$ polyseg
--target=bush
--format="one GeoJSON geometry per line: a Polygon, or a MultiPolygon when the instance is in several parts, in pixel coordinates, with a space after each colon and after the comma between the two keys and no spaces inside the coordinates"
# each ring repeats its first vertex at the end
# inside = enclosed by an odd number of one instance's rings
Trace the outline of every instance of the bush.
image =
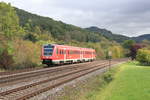
{"type": "Polygon", "coordinates": [[[10,69],[14,62],[13,57],[11,54],[10,56],[6,48],[5,51],[4,49],[0,55],[0,68],[5,69],[10,69]]]}
{"type": "Polygon", "coordinates": [[[138,50],[136,58],[138,62],[139,61],[141,64],[146,65],[150,65],[150,50],[146,49],[142,49],[138,50]]]}
{"type": "Polygon", "coordinates": [[[40,56],[41,46],[38,44],[34,43],[30,41],[26,41],[18,39],[16,39],[14,43],[14,48],[15,48],[14,52],[15,51],[13,55],[14,56],[15,64],[14,68],[12,69],[16,69],[31,68],[35,67],[40,64],[41,64],[40,56]]]}
{"type": "Polygon", "coordinates": [[[113,59],[117,58],[121,58],[124,57],[124,51],[122,47],[118,45],[114,45],[113,47],[112,45],[106,53],[106,55],[107,53],[106,58],[110,58],[108,54],[109,51],[113,52],[112,53],[111,58],[113,59]]]}
{"type": "Polygon", "coordinates": [[[137,55],[138,50],[144,48],[146,46],[142,44],[135,44],[131,46],[133,47],[130,48],[130,55],[132,60],[135,60],[137,55]]]}
{"type": "Polygon", "coordinates": [[[110,83],[113,79],[113,78],[111,74],[112,73],[107,73],[109,74],[105,74],[104,77],[104,81],[107,81],[105,82],[110,83]]]}
{"type": "Polygon", "coordinates": [[[38,41],[36,35],[34,34],[28,33],[30,34],[26,34],[24,37],[24,40],[29,40],[33,42],[34,42],[38,41]]]}
{"type": "Polygon", "coordinates": [[[12,69],[12,70],[17,69],[23,69],[30,68],[34,68],[38,65],[37,64],[33,62],[29,59],[23,59],[23,61],[16,64],[12,69]]]}

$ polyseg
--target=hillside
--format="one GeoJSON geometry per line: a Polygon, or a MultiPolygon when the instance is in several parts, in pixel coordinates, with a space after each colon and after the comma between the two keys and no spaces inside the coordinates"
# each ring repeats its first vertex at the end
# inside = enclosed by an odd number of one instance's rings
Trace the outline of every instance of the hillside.
{"type": "Polygon", "coordinates": [[[34,32],[34,30],[37,25],[40,29],[43,35],[43,33],[46,33],[52,35],[52,37],[53,37],[59,40],[68,41],[66,42],[71,41],[73,40],[81,42],[99,42],[107,40],[111,41],[115,41],[119,43],[122,43],[123,41],[131,39],[136,41],[137,42],[142,42],[144,40],[150,40],[150,35],[148,34],[142,35],[137,37],[133,37],[131,38],[123,35],[115,34],[110,31],[106,29],[102,29],[94,26],[87,28],[84,29],[76,26],[64,23],[61,21],[56,21],[51,18],[47,17],[45,17],[30,13],[26,11],[16,8],[15,9],[17,14],[19,18],[19,20],[20,26],[25,27],[26,27],[27,24],[30,24],[31,30],[29,30],[34,32]]]}
{"type": "Polygon", "coordinates": [[[108,39],[113,40],[114,40],[120,43],[121,42],[126,41],[124,40],[129,40],[130,38],[129,37],[117,34],[114,34],[110,31],[106,29],[102,29],[97,27],[91,26],[93,27],[85,28],[85,29],[91,32],[95,32],[102,35],[108,39]]]}
{"type": "Polygon", "coordinates": [[[124,52],[124,48],[118,43],[110,39],[106,39],[102,34],[98,34],[95,32],[91,32],[85,29],[72,25],[66,24],[60,21],[56,21],[52,19],[47,17],[43,17],[35,14],[32,14],[23,10],[17,9],[19,8],[12,7],[10,3],[0,2],[0,16],[1,14],[0,21],[0,58],[1,56],[0,64],[0,68],[3,69],[22,69],[30,67],[36,67],[41,65],[41,61],[40,57],[41,53],[41,45],[49,43],[54,44],[61,44],[75,46],[81,47],[92,48],[96,50],[97,58],[103,59],[108,58],[108,51],[112,51],[113,53],[112,58],[119,58],[124,57],[125,53],[124,52]]]}
{"type": "Polygon", "coordinates": [[[149,40],[150,42],[150,34],[143,34],[145,35],[141,35],[137,37],[133,37],[131,38],[137,42],[142,42],[144,40],[149,40]]]}
{"type": "Polygon", "coordinates": [[[42,32],[43,33],[45,33],[45,31],[49,31],[47,33],[52,35],[54,38],[65,41],[67,40],[69,41],[73,40],[81,42],[99,42],[103,40],[107,40],[100,34],[97,34],[93,32],[89,32],[86,30],[79,27],[64,23],[61,21],[56,21],[51,18],[47,17],[44,17],[34,14],[28,12],[17,8],[15,8],[17,14],[20,20],[20,26],[25,27],[27,23],[30,24],[31,28],[31,31],[34,31],[34,27],[38,26],[42,32]]]}

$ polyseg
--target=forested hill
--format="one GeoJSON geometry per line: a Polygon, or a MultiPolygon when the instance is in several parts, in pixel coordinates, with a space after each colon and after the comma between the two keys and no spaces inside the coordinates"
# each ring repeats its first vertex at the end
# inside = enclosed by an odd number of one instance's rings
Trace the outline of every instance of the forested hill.
{"type": "Polygon", "coordinates": [[[133,37],[131,38],[137,42],[143,42],[141,41],[146,40],[150,41],[150,34],[143,34],[145,35],[141,35],[137,37],[133,37]]]}
{"type": "Polygon", "coordinates": [[[110,31],[106,29],[102,29],[97,27],[91,26],[93,27],[85,28],[85,29],[89,30],[91,32],[95,32],[102,35],[108,39],[114,40],[120,43],[121,42],[126,41],[124,40],[129,40],[130,38],[126,36],[115,34],[114,34],[110,31]]]}
{"type": "Polygon", "coordinates": [[[103,59],[108,58],[108,51],[113,51],[112,58],[120,58],[124,57],[125,54],[124,49],[120,44],[114,41],[111,41],[105,38],[102,34],[98,34],[97,32],[92,32],[82,28],[64,23],[60,21],[56,21],[50,18],[37,15],[12,7],[10,3],[0,2],[0,58],[0,69],[17,69],[41,66],[41,61],[39,57],[40,57],[41,53],[41,46],[48,43],[51,44],[55,43],[56,44],[62,44],[81,47],[92,48],[96,50],[97,59],[98,58],[99,58],[103,59]]]}
{"type": "Polygon", "coordinates": [[[55,38],[59,40],[67,41],[71,41],[73,40],[81,42],[99,42],[107,39],[100,34],[97,34],[93,32],[90,32],[86,30],[79,27],[68,24],[66,24],[60,21],[56,21],[48,17],[44,17],[34,14],[32,14],[26,11],[16,8],[15,9],[17,14],[20,20],[18,21],[20,21],[20,25],[23,27],[28,26],[26,25],[30,26],[30,31],[34,31],[35,27],[39,27],[42,32],[42,33],[46,33],[50,34],[55,38]]]}

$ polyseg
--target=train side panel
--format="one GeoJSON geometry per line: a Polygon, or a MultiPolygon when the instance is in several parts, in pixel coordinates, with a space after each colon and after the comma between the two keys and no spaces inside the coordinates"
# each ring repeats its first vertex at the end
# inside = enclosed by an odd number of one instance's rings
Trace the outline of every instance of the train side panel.
{"type": "Polygon", "coordinates": [[[94,49],[82,48],[70,46],[58,45],[53,45],[47,44],[49,45],[45,45],[42,47],[41,54],[41,59],[43,60],[43,64],[47,64],[48,65],[53,64],[57,64],[72,63],[78,62],[91,61],[95,60],[96,56],[95,50],[94,49]]]}

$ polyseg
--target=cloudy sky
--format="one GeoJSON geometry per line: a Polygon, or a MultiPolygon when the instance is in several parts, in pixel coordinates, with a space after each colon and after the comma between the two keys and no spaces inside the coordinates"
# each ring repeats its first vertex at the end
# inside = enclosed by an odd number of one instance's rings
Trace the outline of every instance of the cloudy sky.
{"type": "Polygon", "coordinates": [[[30,12],[44,16],[47,16],[52,18],[56,20],[60,20],[66,23],[75,25],[79,26],[83,28],[91,26],[97,26],[101,28],[105,28],[112,31],[114,33],[119,34],[123,34],[129,36],[135,36],[143,34],[150,34],[150,0],[0,0],[0,1],[9,2],[14,6],[19,7],[17,8],[23,9],[30,12]]]}

